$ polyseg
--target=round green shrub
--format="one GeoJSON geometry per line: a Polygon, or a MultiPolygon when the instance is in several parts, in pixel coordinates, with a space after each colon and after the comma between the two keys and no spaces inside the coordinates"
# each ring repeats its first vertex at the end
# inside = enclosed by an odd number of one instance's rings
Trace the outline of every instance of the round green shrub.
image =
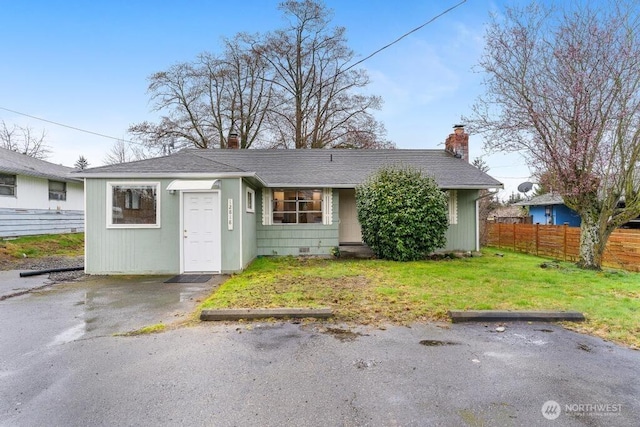
{"type": "Polygon", "coordinates": [[[445,234],[448,227],[448,217],[447,196],[438,187],[434,179],[423,175],[416,169],[394,166],[381,169],[364,183],[356,188],[356,203],[359,221],[361,225],[363,240],[379,258],[401,261],[407,261],[423,259],[430,253],[446,244],[445,234]]]}

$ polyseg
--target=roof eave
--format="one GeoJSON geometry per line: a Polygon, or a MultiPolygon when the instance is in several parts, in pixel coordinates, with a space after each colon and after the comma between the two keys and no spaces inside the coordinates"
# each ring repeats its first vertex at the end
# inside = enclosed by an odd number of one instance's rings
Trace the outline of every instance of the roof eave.
{"type": "Polygon", "coordinates": [[[200,179],[236,178],[254,178],[259,182],[266,186],[263,180],[254,172],[238,172],[216,173],[195,173],[191,172],[183,173],[161,172],[149,172],[127,173],[120,172],[100,173],[84,173],[80,172],[76,174],[81,178],[88,179],[179,179],[183,178],[200,179]]]}
{"type": "MultiPolygon", "coordinates": [[[[269,188],[322,188],[324,187],[340,189],[350,189],[356,187],[361,184],[329,184],[325,183],[319,184],[282,183],[269,183],[264,185],[269,188]]],[[[496,185],[455,185],[439,186],[440,189],[447,190],[477,190],[500,189],[504,188],[504,184],[498,184],[496,185]]]]}

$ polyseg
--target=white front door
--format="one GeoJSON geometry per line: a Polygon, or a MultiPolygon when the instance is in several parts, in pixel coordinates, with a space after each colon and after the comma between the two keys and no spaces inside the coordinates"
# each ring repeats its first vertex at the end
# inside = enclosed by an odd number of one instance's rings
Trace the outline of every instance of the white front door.
{"type": "Polygon", "coordinates": [[[221,228],[220,219],[219,196],[218,192],[183,192],[183,231],[182,235],[183,249],[183,262],[184,272],[221,272],[221,228]]]}
{"type": "Polygon", "coordinates": [[[339,189],[339,243],[361,243],[362,241],[361,227],[358,221],[355,194],[355,190],[351,189],[339,189]]]}

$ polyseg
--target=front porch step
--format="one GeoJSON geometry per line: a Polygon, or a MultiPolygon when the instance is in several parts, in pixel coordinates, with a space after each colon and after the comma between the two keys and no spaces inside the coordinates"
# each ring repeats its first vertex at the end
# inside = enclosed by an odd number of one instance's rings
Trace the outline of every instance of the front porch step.
{"type": "Polygon", "coordinates": [[[367,259],[374,258],[375,256],[371,249],[365,245],[362,244],[358,245],[339,245],[340,257],[347,258],[354,258],[367,259]]]}

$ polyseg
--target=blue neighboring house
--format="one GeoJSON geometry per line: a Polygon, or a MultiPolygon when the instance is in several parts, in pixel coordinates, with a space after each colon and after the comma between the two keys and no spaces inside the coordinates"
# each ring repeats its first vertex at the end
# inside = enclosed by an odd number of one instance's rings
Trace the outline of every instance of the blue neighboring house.
{"type": "Polygon", "coordinates": [[[517,206],[524,206],[529,208],[529,215],[532,216],[532,223],[546,225],[562,225],[566,224],[573,227],[579,227],[581,223],[581,219],[578,213],[565,205],[562,196],[555,194],[550,193],[535,197],[529,200],[520,202],[515,204],[517,206]]]}

